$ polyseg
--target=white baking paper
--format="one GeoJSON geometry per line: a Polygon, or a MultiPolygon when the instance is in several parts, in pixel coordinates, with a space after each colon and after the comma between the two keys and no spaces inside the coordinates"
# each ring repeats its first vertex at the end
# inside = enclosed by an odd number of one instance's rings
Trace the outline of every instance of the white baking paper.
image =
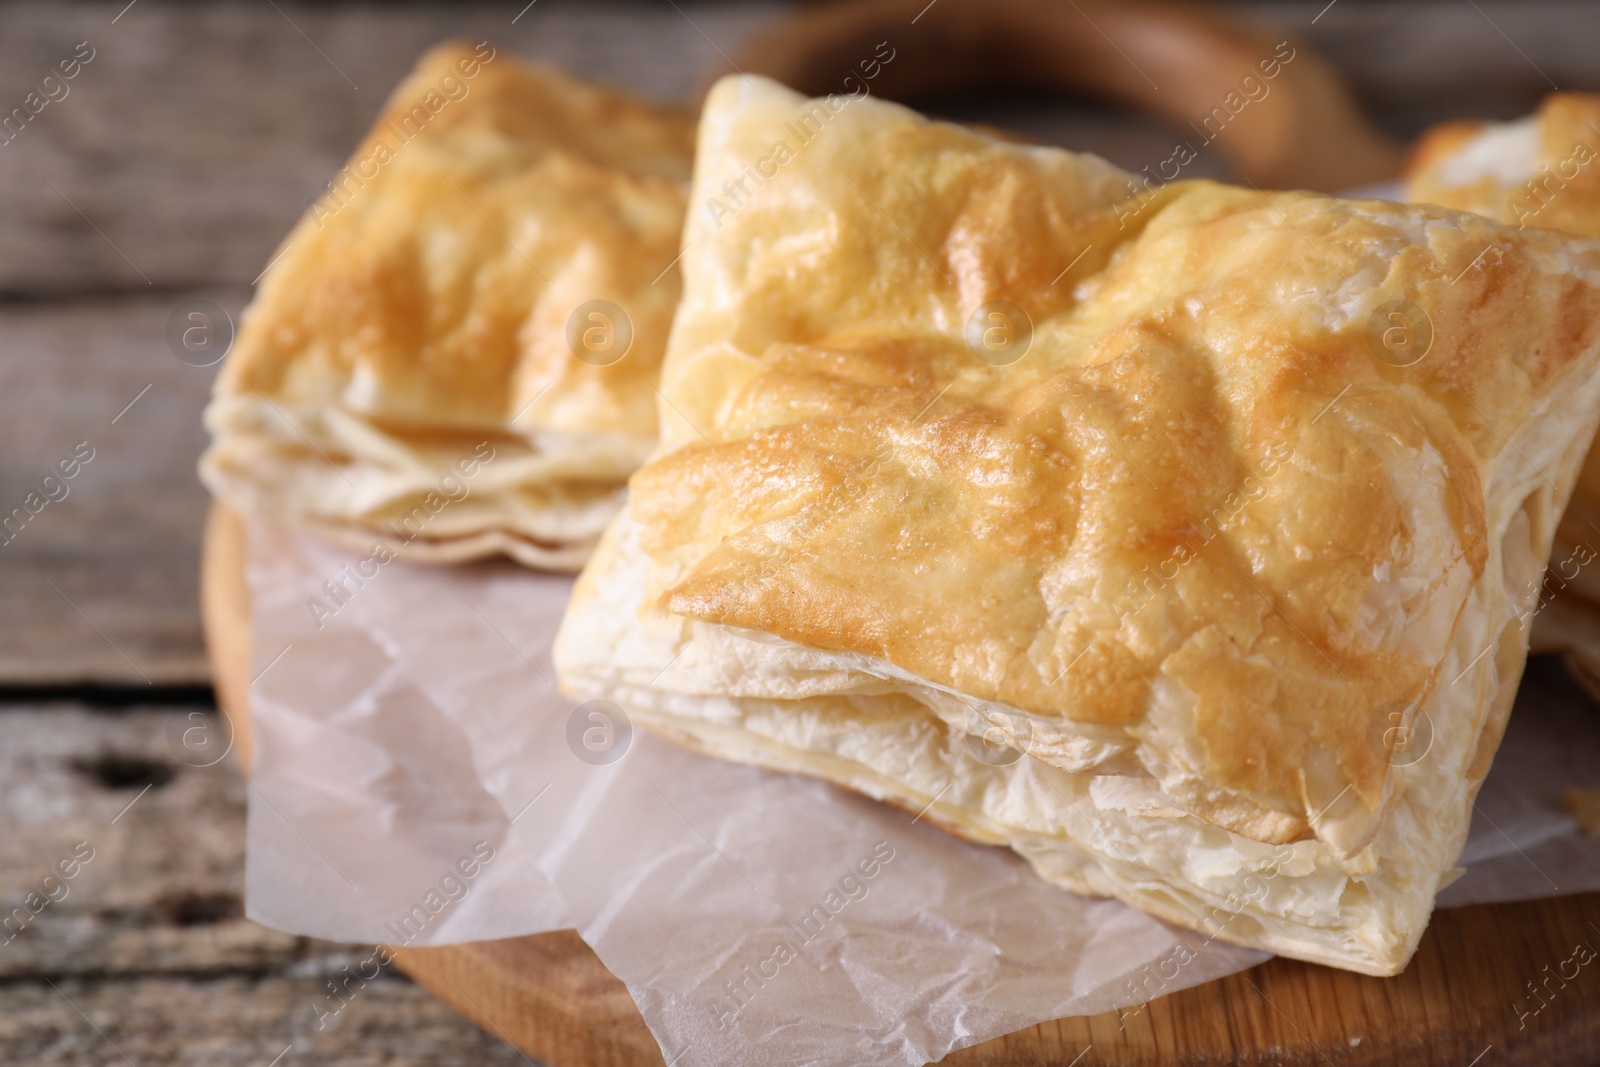
{"type": "MultiPolygon", "coordinates": [[[[258,524],[248,536],[255,667],[246,903],[249,917],[285,931],[347,941],[437,945],[573,927],[626,984],[673,1067],[721,1064],[919,1064],[1042,1020],[1128,1007],[1258,963],[1265,954],[1213,942],[1115,902],[1080,897],[1046,884],[1009,851],[964,843],[906,814],[817,781],[711,760],[579,712],[556,692],[549,650],[571,582],[499,563],[444,569],[375,561],[258,524]]],[[[1552,664],[1532,666],[1507,739],[1483,792],[1465,859],[1472,869],[1445,893],[1445,904],[1514,899],[1600,889],[1600,843],[1579,833],[1560,800],[1565,787],[1600,785],[1600,716],[1552,664]]]]}

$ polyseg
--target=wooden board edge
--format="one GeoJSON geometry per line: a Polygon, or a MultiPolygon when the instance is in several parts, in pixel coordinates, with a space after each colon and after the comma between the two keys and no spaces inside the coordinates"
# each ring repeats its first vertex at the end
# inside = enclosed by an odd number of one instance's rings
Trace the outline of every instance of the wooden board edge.
{"type": "Polygon", "coordinates": [[[573,929],[526,937],[442,947],[395,949],[397,965],[418,983],[469,1018],[523,1052],[560,1067],[579,1064],[606,1067],[665,1067],[662,1053],[622,981],[609,971],[573,929]]]}
{"type": "Polygon", "coordinates": [[[203,633],[216,701],[232,732],[232,750],[242,771],[248,772],[252,747],[249,707],[251,668],[251,632],[250,599],[246,569],[247,537],[244,523],[237,513],[221,502],[213,501],[208,511],[201,549],[200,595],[203,633]]]}

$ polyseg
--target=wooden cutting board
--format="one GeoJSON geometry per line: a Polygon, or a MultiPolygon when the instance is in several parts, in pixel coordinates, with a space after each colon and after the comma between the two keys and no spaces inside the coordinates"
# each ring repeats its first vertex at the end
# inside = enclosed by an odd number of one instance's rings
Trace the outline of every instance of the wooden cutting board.
{"type": "MultiPolygon", "coordinates": [[[[1600,960],[1578,969],[1577,977],[1562,981],[1578,944],[1600,949],[1600,893],[1526,902],[1450,909],[1436,914],[1409,969],[1400,976],[1381,980],[1278,957],[1242,973],[1151,1001],[1144,1008],[1047,1022],[952,1054],[942,1062],[963,1067],[1145,1065],[1301,1064],[1466,1067],[1600,1063],[1600,960]]],[[[396,949],[397,964],[411,977],[494,1034],[555,1067],[640,1067],[664,1064],[661,1054],[623,985],[571,930],[541,935],[439,948],[396,949]]],[[[202,567],[202,606],[218,701],[235,729],[235,751],[245,769],[250,762],[250,621],[243,526],[231,511],[214,504],[206,530],[202,567]]]]}

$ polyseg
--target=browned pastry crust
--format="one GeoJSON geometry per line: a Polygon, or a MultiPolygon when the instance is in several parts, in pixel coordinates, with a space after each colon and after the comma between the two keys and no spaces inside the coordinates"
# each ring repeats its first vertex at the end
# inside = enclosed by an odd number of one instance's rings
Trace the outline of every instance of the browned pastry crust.
{"type": "Polygon", "coordinates": [[[495,457],[469,480],[470,495],[411,524],[400,553],[450,559],[504,550],[536,564],[576,566],[619,503],[621,484],[655,442],[654,386],[680,284],[674,268],[694,135],[691,117],[496,52],[490,44],[451,43],[430,50],[396,91],[351,160],[284,242],[265,276],[218,382],[208,421],[217,440],[202,466],[208,485],[231,502],[362,544],[394,533],[458,463],[485,441],[495,457]],[[569,323],[579,306],[596,299],[619,306],[631,325],[632,347],[615,363],[572,347],[569,323]]]}
{"type": "MultiPolygon", "coordinates": [[[[1406,199],[1470,211],[1522,228],[1537,226],[1600,239],[1600,94],[1560,92],[1548,95],[1535,114],[1512,124],[1454,121],[1427,131],[1418,141],[1406,170],[1406,199]]],[[[1600,671],[1600,568],[1589,565],[1600,555],[1600,452],[1592,449],[1582,468],[1568,508],[1559,521],[1548,574],[1539,587],[1532,641],[1534,651],[1563,650],[1572,658],[1575,673],[1587,686],[1600,671]]]]}
{"type": "Polygon", "coordinates": [[[1600,94],[1560,92],[1547,95],[1536,114],[1516,123],[1496,124],[1466,120],[1445,123],[1424,133],[1414,148],[1405,173],[1407,199],[1475,212],[1518,227],[1535,226],[1600,238],[1600,94]]]}
{"type": "Polygon", "coordinates": [[[729,78],[712,93],[702,122],[684,258],[685,288],[663,371],[663,441],[580,581],[555,648],[568,692],[618,701],[643,723],[730,758],[812,773],[917,809],[975,839],[1011,843],[1050,878],[1191,924],[1278,845],[1274,889],[1221,936],[1380,974],[1404,965],[1464,839],[1472,794],[1495,749],[1526,650],[1520,578],[1541,566],[1600,405],[1600,248],[1439,209],[1180,182],[1152,191],[1095,158],[1006,144],[870,100],[806,101],[762,80],[729,78]],[[1024,353],[989,343],[995,301],[1024,311],[1032,333],[1024,353]],[[1408,765],[1382,739],[1431,722],[1430,758],[1408,765]],[[1029,757],[1000,765],[969,752],[971,739],[994,732],[1029,757]],[[1427,329],[1411,360],[1390,331],[1427,329]]]}
{"type": "MultiPolygon", "coordinates": [[[[1067,768],[1075,762],[1038,734],[1082,723],[1113,730],[1184,765],[1183,806],[1221,826],[1267,841],[1296,840],[1336,797],[1357,823],[1339,846],[1352,853],[1369,841],[1384,806],[1387,765],[1367,737],[1375,708],[1425,700],[1486,552],[1482,473],[1506,444],[1494,427],[1517,425],[1592,345],[1599,302],[1589,285],[1529,268],[1555,241],[1461,221],[1418,233],[1416,213],[1191,182],[1159,193],[1136,229],[1117,229],[1117,211],[1080,188],[1053,189],[1037,157],[946,126],[906,123],[882,135],[889,158],[914,158],[931,173],[917,183],[886,167],[847,171],[856,191],[824,176],[838,236],[724,313],[687,319],[664,388],[693,429],[667,432],[666,453],[633,480],[642,545],[664,571],[665,607],[681,616],[771,633],[802,645],[880,658],[928,682],[1037,715],[1033,753],[1067,768]],[[1367,299],[1410,299],[1440,324],[1429,358],[1406,370],[1373,359],[1362,320],[1336,324],[1312,293],[1335,291],[1378,266],[1373,250],[1392,247],[1367,299]],[[964,307],[1004,298],[1029,310],[1038,354],[1009,368],[986,367],[952,329],[964,307]],[[890,281],[923,289],[928,307],[859,308],[890,281]],[[1516,333],[1516,349],[1444,325],[1478,319],[1516,333]],[[1161,723],[1157,688],[1174,684],[1189,695],[1176,723],[1161,723]],[[1076,286],[1053,285],[1066,250],[1085,248],[1076,286]],[[1397,582],[1417,585],[1391,620],[1372,619],[1397,582]],[[1437,512],[1422,528],[1409,511],[1420,488],[1437,512]],[[1495,253],[1468,277],[1452,280],[1485,246],[1495,253]],[[738,345],[696,343],[708,328],[738,345]],[[1420,469],[1395,478],[1397,453],[1420,469]]],[[[797,222],[775,182],[772,199],[725,223],[748,241],[797,222]]],[[[744,247],[732,267],[760,267],[744,247]]]]}

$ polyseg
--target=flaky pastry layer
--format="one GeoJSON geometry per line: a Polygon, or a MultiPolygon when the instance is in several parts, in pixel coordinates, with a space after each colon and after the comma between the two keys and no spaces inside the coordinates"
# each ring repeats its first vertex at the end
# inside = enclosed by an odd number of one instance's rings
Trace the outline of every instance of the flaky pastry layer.
{"type": "MultiPolygon", "coordinates": [[[[964,697],[1016,707],[1030,717],[1029,751],[1068,770],[1133,760],[1189,811],[1248,837],[1289,842],[1310,832],[1349,855],[1371,840],[1388,799],[1387,760],[1368,740],[1373,719],[1427,698],[1487,555],[1489,475],[1506,438],[1546,404],[1558,380],[1593,356],[1594,251],[1436,211],[1183,182],[1134,196],[1101,161],[1008,145],[869,100],[847,104],[732,215],[696,208],[686,231],[686,288],[663,373],[663,449],[630,483],[651,569],[645,599],[677,614],[877,659],[964,697]],[[1024,310],[1032,344],[1017,362],[987,362],[967,342],[971,317],[999,301],[1024,310]],[[1391,304],[1433,321],[1427,355],[1406,367],[1382,358],[1391,304]]],[[[712,203],[728,174],[755,165],[816,106],[760,82],[725,82],[703,119],[694,203],[712,203]]]]}
{"type": "MultiPolygon", "coordinates": [[[[903,807],[969,840],[1012,847],[1046,879],[1076,892],[1117,898],[1212,938],[1371,974],[1397,974],[1413,954],[1439,889],[1452,879],[1486,761],[1478,753],[1496,744],[1520,674],[1522,636],[1515,626],[1496,635],[1464,626],[1446,665],[1458,681],[1439,690],[1424,710],[1427,748],[1422,762],[1397,768],[1397,801],[1376,838],[1356,856],[1342,860],[1314,839],[1274,846],[1223,830],[1183,812],[1148,774],[1070,773],[943,720],[927,688],[871,674],[872,665],[750,632],[638,610],[637,595],[649,564],[638,546],[639,527],[625,514],[613,525],[576,593],[557,646],[563,686],[573,698],[615,700],[640,725],[709,755],[819,777],[903,807]]],[[[1504,548],[1532,559],[1543,548],[1524,513],[1504,548]]]]}
{"type": "Polygon", "coordinates": [[[235,506],[364,545],[381,536],[402,557],[451,560],[503,551],[533,565],[575,570],[619,504],[622,485],[656,442],[655,382],[680,284],[675,266],[694,136],[690,117],[498,53],[491,45],[446,44],[427,53],[394,92],[367,138],[282,245],[264,276],[217,383],[206,421],[215,439],[200,468],[208,487],[235,506]],[[487,442],[496,456],[439,510],[440,483],[487,442]],[[426,534],[416,533],[419,507],[428,517],[426,534]],[[410,519],[411,537],[392,535],[410,519]]]}
{"type": "Polygon", "coordinates": [[[556,665],[573,696],[615,700],[646,723],[716,754],[817,774],[930,813],[965,835],[1014,846],[1048,877],[1199,927],[1219,901],[1231,918],[1215,936],[1379,974],[1404,966],[1464,839],[1472,796],[1497,746],[1526,653],[1524,578],[1540,568],[1600,412],[1600,248],[1440,210],[1185,182],[1149,190],[1092,157],[1007,145],[873,101],[806,101],[759,79],[727,79],[711,94],[702,123],[684,262],[685,290],[663,369],[663,445],[630,482],[631,500],[580,579],[556,646],[556,665]],[[958,755],[985,736],[1015,750],[1009,768],[958,755]],[[1398,759],[1393,739],[1427,723],[1426,758],[1398,759]],[[1262,899],[1234,899],[1267,855],[1274,873],[1262,899]],[[1009,352],[1020,320],[1030,343],[1009,352]]]}
{"type": "MultiPolygon", "coordinates": [[[[1554,93],[1546,97],[1536,114],[1510,123],[1459,121],[1435,127],[1420,138],[1406,171],[1406,199],[1474,212],[1517,227],[1546,227],[1588,238],[1600,238],[1600,94],[1554,93]]],[[[1532,650],[1568,652],[1584,681],[1600,675],[1600,567],[1591,566],[1600,555],[1600,450],[1592,446],[1556,534],[1547,575],[1541,578],[1533,617],[1532,650]]]]}

